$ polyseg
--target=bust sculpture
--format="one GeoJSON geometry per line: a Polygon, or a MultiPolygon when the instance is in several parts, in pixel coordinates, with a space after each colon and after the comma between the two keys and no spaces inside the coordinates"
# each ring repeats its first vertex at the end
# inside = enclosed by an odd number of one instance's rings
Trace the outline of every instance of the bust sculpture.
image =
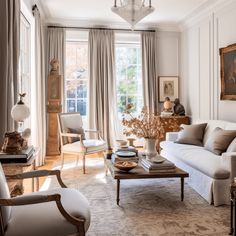
{"type": "Polygon", "coordinates": [[[172,104],[169,97],[166,97],[163,105],[163,111],[166,112],[171,112],[172,110],[172,104]]]}
{"type": "Polygon", "coordinates": [[[174,101],[174,115],[185,116],[185,110],[183,105],[179,103],[181,102],[179,100],[177,97],[174,101]]]}

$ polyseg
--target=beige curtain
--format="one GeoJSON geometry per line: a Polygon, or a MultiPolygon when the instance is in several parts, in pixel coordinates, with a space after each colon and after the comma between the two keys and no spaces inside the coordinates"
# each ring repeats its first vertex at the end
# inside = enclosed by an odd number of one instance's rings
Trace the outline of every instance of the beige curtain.
{"type": "Polygon", "coordinates": [[[4,133],[7,131],[13,131],[15,127],[14,128],[14,123],[11,117],[11,110],[12,106],[16,103],[17,97],[17,84],[19,72],[18,73],[19,61],[19,48],[20,16],[20,0],[0,0],[0,32],[1,30],[0,39],[0,77],[1,75],[0,84],[0,134],[0,147],[2,146],[4,133]]]}
{"type": "Polygon", "coordinates": [[[102,133],[103,138],[107,141],[109,147],[113,147],[115,138],[117,133],[117,111],[116,104],[115,67],[115,49],[114,32],[111,30],[98,30],[94,29],[89,32],[89,98],[89,123],[90,127],[100,130],[102,133]]]}
{"type": "Polygon", "coordinates": [[[36,99],[36,106],[35,113],[33,114],[35,122],[35,131],[34,146],[38,147],[40,148],[40,152],[36,161],[37,166],[43,165],[45,163],[46,149],[46,104],[45,99],[46,95],[45,90],[45,83],[46,79],[45,74],[45,42],[43,25],[40,17],[40,13],[36,5],[33,8],[33,14],[35,18],[35,45],[36,43],[35,52],[35,76],[36,74],[35,83],[35,89],[36,95],[35,93],[36,99]]]}
{"type": "Polygon", "coordinates": [[[157,113],[158,109],[158,89],[157,68],[157,53],[156,32],[142,32],[141,35],[142,58],[142,69],[143,89],[144,105],[148,107],[149,108],[151,112],[157,113]]]}
{"type": "MultiPolygon", "coordinates": [[[[61,84],[61,93],[63,96],[64,92],[64,76],[65,56],[65,30],[62,28],[52,28],[50,26],[47,30],[47,36],[48,40],[47,49],[47,60],[46,64],[47,66],[46,75],[48,75],[50,71],[51,67],[50,66],[50,61],[55,58],[59,60],[59,73],[62,77],[61,84]]],[[[63,106],[63,99],[62,101],[61,100],[63,106]]]]}

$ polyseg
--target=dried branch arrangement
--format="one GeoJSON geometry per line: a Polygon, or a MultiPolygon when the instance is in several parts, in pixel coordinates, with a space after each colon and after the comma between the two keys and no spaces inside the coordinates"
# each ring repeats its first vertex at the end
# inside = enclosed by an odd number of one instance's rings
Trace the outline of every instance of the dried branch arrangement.
{"type": "Polygon", "coordinates": [[[141,112],[141,114],[136,117],[132,116],[131,110],[134,106],[131,104],[127,104],[122,122],[122,124],[127,127],[123,130],[123,133],[127,136],[134,135],[139,138],[158,139],[163,139],[165,134],[166,127],[169,127],[173,129],[173,131],[179,131],[179,127],[177,123],[176,119],[168,120],[163,119],[158,115],[154,115],[153,113],[149,112],[147,107],[144,107],[141,112]]]}

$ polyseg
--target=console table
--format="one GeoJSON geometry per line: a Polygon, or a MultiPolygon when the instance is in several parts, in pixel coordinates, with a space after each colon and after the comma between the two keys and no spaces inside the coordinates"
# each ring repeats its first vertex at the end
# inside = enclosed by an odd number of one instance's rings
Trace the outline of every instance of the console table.
{"type": "MultiPolygon", "coordinates": [[[[39,149],[37,148],[36,148],[34,153],[29,160],[25,163],[18,163],[14,162],[8,163],[2,163],[2,167],[4,171],[5,175],[13,175],[22,173],[28,171],[32,170],[36,170],[36,165],[35,160],[39,153],[39,149]]],[[[11,197],[16,197],[14,196],[20,195],[24,193],[23,180],[18,180],[7,178],[7,181],[11,197]]],[[[34,191],[35,189],[35,180],[36,179],[32,178],[32,191],[34,191]]],[[[36,191],[39,187],[39,183],[37,178],[36,181],[36,191]]]]}
{"type": "MultiPolygon", "coordinates": [[[[185,124],[189,125],[190,123],[190,118],[187,116],[169,116],[165,117],[160,117],[161,121],[163,121],[164,124],[165,122],[169,124],[170,123],[175,121],[176,123],[177,121],[177,125],[180,126],[181,124],[185,124]]],[[[159,142],[157,142],[156,147],[158,151],[160,148],[160,142],[165,140],[165,136],[167,132],[172,132],[174,131],[172,127],[168,126],[164,126],[164,137],[163,139],[159,139],[159,142]]]]}

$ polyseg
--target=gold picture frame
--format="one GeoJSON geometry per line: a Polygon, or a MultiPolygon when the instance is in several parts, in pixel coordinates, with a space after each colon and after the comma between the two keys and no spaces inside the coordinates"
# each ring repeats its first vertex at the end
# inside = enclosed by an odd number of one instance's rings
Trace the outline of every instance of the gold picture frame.
{"type": "Polygon", "coordinates": [[[170,99],[170,101],[174,101],[179,96],[178,87],[178,76],[160,76],[158,77],[159,81],[159,100],[160,102],[164,102],[166,97],[169,97],[170,99]]]}
{"type": "Polygon", "coordinates": [[[236,43],[223,48],[219,48],[220,56],[221,78],[221,90],[220,99],[223,100],[236,100],[236,43]]]}

